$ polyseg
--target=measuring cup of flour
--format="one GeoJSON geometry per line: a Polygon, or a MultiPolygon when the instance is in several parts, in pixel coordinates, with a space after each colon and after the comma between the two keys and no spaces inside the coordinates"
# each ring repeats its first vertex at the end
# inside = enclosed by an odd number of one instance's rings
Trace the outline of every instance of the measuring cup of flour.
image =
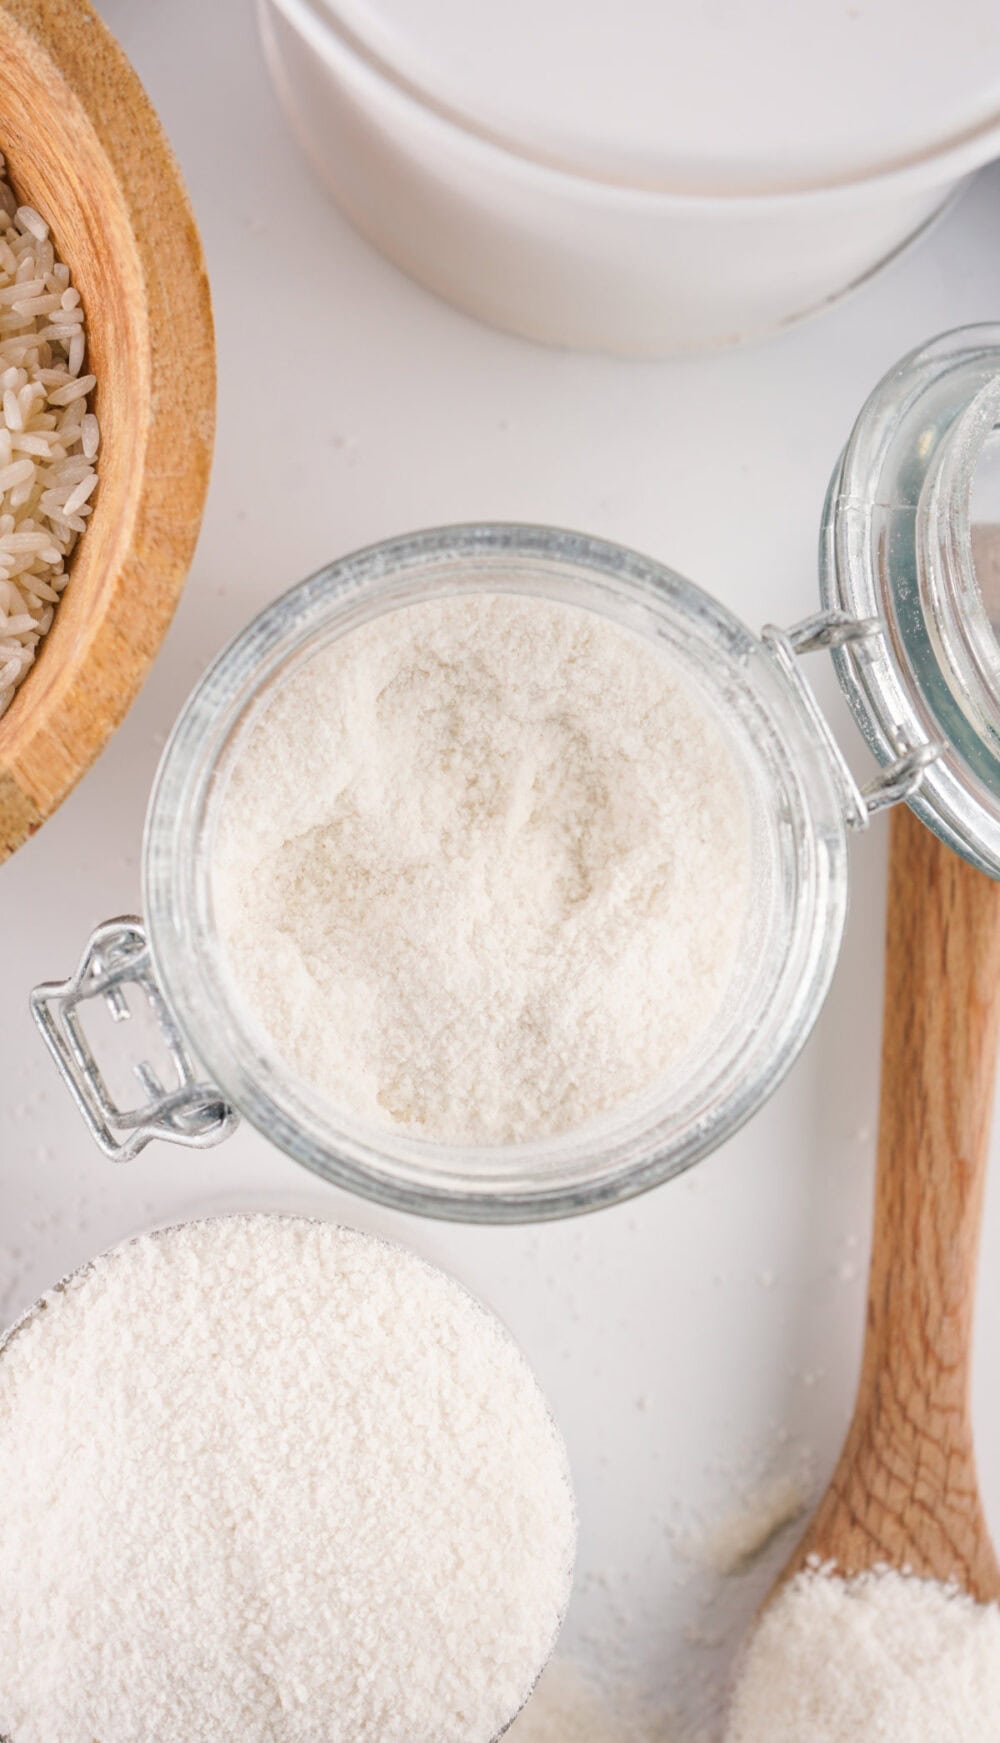
{"type": "Polygon", "coordinates": [[[369,1736],[409,1743],[491,1743],[524,1704],[553,1646],[569,1596],[577,1526],[565,1448],[536,1380],[513,1340],[491,1313],[456,1282],[403,1247],[327,1222],[296,1216],[251,1214],[192,1221],[120,1244],[52,1289],[0,1343],[0,1473],[17,1502],[0,1543],[0,1734],[13,1743],[179,1736],[187,1742],[352,1743],[369,1736]]]}
{"type": "Polygon", "coordinates": [[[165,751],[149,806],[143,856],[144,915],[100,926],[72,979],[38,988],[33,1010],[96,1139],[111,1158],[128,1159],[153,1137],[202,1146],[219,1141],[241,1113],[284,1151],[331,1182],[407,1210],[488,1222],[558,1216],[607,1205],[670,1178],[724,1141],[774,1091],[821,1009],[838,954],[848,897],[848,837],[882,807],[904,799],[974,863],[1000,874],[1000,779],[989,706],[1000,744],[1000,683],[981,657],[976,710],[963,707],[961,635],[977,590],[967,496],[991,453],[989,399],[1000,383],[1000,328],[946,334],[891,372],[862,413],[832,486],[823,523],[823,609],[792,628],[753,632],[696,585],[641,554],[558,528],[474,524],[413,534],[335,562],[270,605],[215,659],[184,708],[165,751]],[[152,1018],[161,1062],[142,1052],[132,1101],[114,1093],[86,1030],[92,1001],[152,1018]],[[804,655],[828,647],[881,768],[863,790],[854,779],[808,683],[804,655]]]}

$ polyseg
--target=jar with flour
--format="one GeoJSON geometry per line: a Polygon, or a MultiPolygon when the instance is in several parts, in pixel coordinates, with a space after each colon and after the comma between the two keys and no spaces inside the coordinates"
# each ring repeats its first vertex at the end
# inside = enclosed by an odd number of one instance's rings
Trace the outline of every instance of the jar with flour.
{"type": "Polygon", "coordinates": [[[989,584],[989,492],[1000,476],[994,427],[1000,414],[1000,328],[949,334],[902,362],[865,406],[831,486],[822,526],[822,610],[790,630],[752,632],[703,591],[651,559],[582,535],[549,528],[479,525],[416,533],[336,562],[267,607],[216,660],[188,700],[166,749],[149,806],[143,857],[145,916],[100,926],[75,977],[36,990],[33,1011],[99,1144],[124,1160],[154,1137],[203,1147],[225,1136],[239,1112],[283,1150],[332,1182],[408,1210],[488,1222],[558,1216],[607,1205],[670,1178],[720,1144],[768,1097],[795,1058],[823,1002],[839,950],[847,903],[849,832],[904,798],[961,853],[1000,876],[1000,663],[989,584]],[[139,1064],[140,1104],[116,1101],[85,1036],[80,1009],[96,997],[121,1017],[143,1004],[165,1037],[166,1070],[139,1064]],[[881,768],[863,789],[854,780],[807,682],[805,655],[831,647],[841,679],[881,768]]]}

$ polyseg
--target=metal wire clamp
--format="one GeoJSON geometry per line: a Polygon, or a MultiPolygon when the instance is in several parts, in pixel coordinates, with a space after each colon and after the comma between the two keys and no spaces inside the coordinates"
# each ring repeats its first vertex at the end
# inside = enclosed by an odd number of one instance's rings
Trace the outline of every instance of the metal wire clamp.
{"type": "Polygon", "coordinates": [[[765,625],[760,636],[801,702],[829,758],[844,795],[845,818],[849,828],[863,829],[874,814],[911,797],[920,785],[925,769],[943,753],[944,745],[937,741],[907,742],[900,730],[894,734],[895,759],[884,766],[880,773],[862,787],[856,782],[814,693],[800,667],[799,656],[816,650],[838,648],[850,643],[863,643],[883,634],[883,626],[879,618],[855,618],[845,611],[832,609],[816,613],[786,630],[772,624],[765,625]]]}
{"type": "Polygon", "coordinates": [[[30,997],[32,1014],[90,1131],[105,1156],[118,1163],[130,1160],[154,1138],[194,1148],[207,1148],[227,1138],[239,1122],[234,1109],[200,1075],[161,992],[152,967],[146,931],[140,918],[127,916],[105,922],[94,931],[75,974],[67,981],[46,983],[35,988],[30,997]],[[177,1080],[167,1089],[150,1063],[142,1059],[132,1068],[147,1098],[135,1108],[122,1107],[111,1092],[84,1033],[79,1008],[92,1000],[103,999],[115,1022],[127,1021],[132,1015],[126,995],[128,987],[137,989],[148,1005],[165,1044],[177,1080]]]}

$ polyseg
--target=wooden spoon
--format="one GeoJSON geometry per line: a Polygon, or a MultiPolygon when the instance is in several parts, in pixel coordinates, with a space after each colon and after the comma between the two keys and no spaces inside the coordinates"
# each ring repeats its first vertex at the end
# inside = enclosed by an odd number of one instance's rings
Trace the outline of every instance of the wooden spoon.
{"type": "Polygon", "coordinates": [[[990,1127],[1000,1011],[1000,885],[947,849],[904,807],[892,818],[880,1114],[874,1234],[862,1371],[853,1420],[829,1489],[781,1581],[785,1581],[815,1555],[848,1577],[882,1563],[941,1581],[955,1580],[981,1602],[1000,1599],[1000,1573],[979,1498],[969,1409],[971,1340],[977,1248],[990,1127]]]}

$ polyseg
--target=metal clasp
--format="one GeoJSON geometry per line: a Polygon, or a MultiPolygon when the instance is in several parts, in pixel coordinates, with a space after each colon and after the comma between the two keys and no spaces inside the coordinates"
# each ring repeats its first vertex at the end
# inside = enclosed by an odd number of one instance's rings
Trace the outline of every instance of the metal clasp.
{"type": "Polygon", "coordinates": [[[926,768],[942,754],[944,745],[934,741],[909,742],[899,728],[892,735],[896,758],[863,787],[858,786],[814,693],[800,668],[798,656],[819,649],[834,649],[850,643],[867,641],[884,633],[879,618],[855,618],[842,610],[830,609],[816,613],[787,630],[768,624],[762,629],[762,639],[802,703],[833,765],[844,794],[845,818],[849,828],[863,829],[874,814],[910,797],[917,791],[926,768]]]}
{"type": "Polygon", "coordinates": [[[92,1134],[105,1156],[114,1161],[129,1161],[154,1138],[194,1148],[205,1148],[226,1139],[239,1123],[236,1113],[216,1088],[201,1077],[162,994],[152,965],[145,927],[137,917],[124,917],[103,923],[93,933],[75,974],[66,981],[41,984],[30,994],[31,1012],[92,1134]],[[80,1018],[80,1006],[102,998],[116,1023],[132,1017],[125,991],[130,986],[138,989],[145,1001],[170,1057],[177,1081],[166,1088],[151,1064],[143,1059],[132,1068],[147,1098],[136,1108],[123,1108],[114,1096],[85,1036],[80,1018]]]}

